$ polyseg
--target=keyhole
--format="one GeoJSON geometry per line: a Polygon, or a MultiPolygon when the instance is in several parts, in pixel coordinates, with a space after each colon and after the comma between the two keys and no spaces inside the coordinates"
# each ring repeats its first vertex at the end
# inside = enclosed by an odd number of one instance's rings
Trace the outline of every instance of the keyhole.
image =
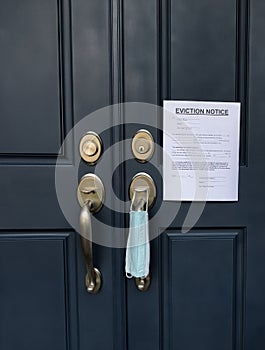
{"type": "Polygon", "coordinates": [[[144,153],[145,152],[145,148],[142,144],[140,147],[139,145],[139,151],[140,153],[144,153]]]}

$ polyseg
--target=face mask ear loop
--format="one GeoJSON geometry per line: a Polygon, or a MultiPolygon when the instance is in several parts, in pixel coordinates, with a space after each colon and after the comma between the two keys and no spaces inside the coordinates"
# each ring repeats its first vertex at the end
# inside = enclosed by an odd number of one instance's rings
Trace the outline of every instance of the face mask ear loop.
{"type": "Polygon", "coordinates": [[[133,207],[135,206],[136,196],[136,190],[134,190],[132,199],[130,205],[130,212],[133,211],[133,207]]]}
{"type": "Polygon", "coordinates": [[[149,202],[149,193],[150,191],[148,186],[146,189],[146,198],[145,207],[145,211],[148,212],[149,202]]]}

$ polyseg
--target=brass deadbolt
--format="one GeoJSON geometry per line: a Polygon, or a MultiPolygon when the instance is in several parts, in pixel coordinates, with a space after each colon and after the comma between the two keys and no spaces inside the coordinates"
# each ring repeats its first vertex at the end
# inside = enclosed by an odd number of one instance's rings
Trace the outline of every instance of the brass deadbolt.
{"type": "Polygon", "coordinates": [[[85,134],[82,138],[80,142],[79,149],[80,154],[82,159],[89,164],[92,165],[96,163],[100,157],[102,153],[102,141],[98,134],[94,133],[96,132],[89,131],[89,132],[85,134]]]}
{"type": "Polygon", "coordinates": [[[137,131],[132,140],[132,152],[135,158],[140,162],[146,162],[150,160],[154,152],[154,140],[150,132],[144,129],[141,129],[137,131]]]}

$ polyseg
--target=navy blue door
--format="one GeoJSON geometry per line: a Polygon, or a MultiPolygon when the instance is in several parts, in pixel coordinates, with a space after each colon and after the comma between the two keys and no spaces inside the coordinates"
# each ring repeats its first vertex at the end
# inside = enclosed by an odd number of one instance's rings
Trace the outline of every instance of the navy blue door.
{"type": "MultiPolygon", "coordinates": [[[[265,75],[264,64],[265,4],[256,0],[145,0],[115,0],[111,1],[81,0],[9,0],[1,3],[0,18],[0,321],[0,349],[55,350],[115,349],[182,350],[259,350],[265,343],[265,265],[264,206],[263,199],[265,195],[264,136],[265,122],[264,115],[265,75]],[[196,226],[185,235],[180,232],[191,203],[183,203],[177,216],[158,238],[151,242],[151,284],[148,291],[139,293],[133,280],[127,280],[124,271],[124,250],[94,244],[94,262],[102,271],[103,283],[100,293],[94,296],[87,293],[84,285],[85,267],[79,236],[64,217],[58,202],[55,187],[55,167],[59,149],[68,132],[83,118],[102,107],[124,102],[142,102],[161,106],[164,100],[239,101],[242,107],[241,124],[239,201],[234,203],[208,203],[196,226]]],[[[118,198],[127,200],[130,181],[137,172],[145,171],[153,177],[157,185],[157,201],[149,216],[153,215],[162,201],[162,181],[157,170],[162,164],[161,154],[156,150],[156,166],[140,163],[135,160],[123,161],[123,154],[130,153],[129,144],[118,144],[119,164],[113,175],[113,189],[118,198]]],[[[129,139],[146,124],[130,121],[121,107],[109,119],[109,130],[101,135],[106,150],[122,139],[129,139]],[[119,127],[111,128],[113,119],[119,127]]],[[[114,229],[128,222],[128,215],[102,208],[101,221],[112,221],[114,229]]],[[[152,131],[156,144],[162,144],[162,120],[159,114],[154,116],[152,131]]],[[[72,158],[75,149],[64,148],[59,156],[63,167],[72,167],[77,160],[72,158]]],[[[77,181],[86,173],[96,171],[81,161],[77,181]]],[[[112,158],[118,157],[113,148],[107,161],[111,166],[112,158]]]]}

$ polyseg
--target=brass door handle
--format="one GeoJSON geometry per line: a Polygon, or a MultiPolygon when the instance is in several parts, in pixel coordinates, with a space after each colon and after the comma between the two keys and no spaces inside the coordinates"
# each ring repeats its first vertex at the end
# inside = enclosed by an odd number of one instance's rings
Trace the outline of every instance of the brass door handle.
{"type": "Polygon", "coordinates": [[[91,211],[92,201],[90,201],[84,205],[81,210],[80,217],[81,241],[82,248],[85,260],[86,268],[87,272],[85,282],[87,290],[90,293],[97,294],[100,289],[102,281],[101,273],[98,269],[94,267],[93,261],[92,238],[91,211]]]}
{"type": "Polygon", "coordinates": [[[79,203],[82,208],[80,214],[80,224],[81,242],[83,254],[85,259],[86,269],[85,285],[88,292],[94,294],[98,293],[101,287],[102,283],[102,277],[100,271],[94,266],[93,259],[93,250],[92,243],[93,239],[92,230],[91,218],[92,214],[98,212],[101,208],[103,204],[104,198],[104,186],[99,177],[94,174],[90,173],[83,176],[78,186],[77,195],[79,203]]]}

